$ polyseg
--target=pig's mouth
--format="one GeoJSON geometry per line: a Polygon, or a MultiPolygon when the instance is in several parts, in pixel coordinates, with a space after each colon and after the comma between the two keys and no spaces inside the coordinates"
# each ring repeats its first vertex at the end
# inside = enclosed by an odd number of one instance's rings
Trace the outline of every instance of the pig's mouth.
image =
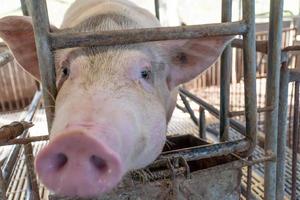
{"type": "Polygon", "coordinates": [[[121,161],[119,154],[115,152],[112,148],[108,147],[106,141],[100,141],[97,139],[85,129],[68,129],[65,133],[61,134],[49,142],[49,143],[37,156],[35,164],[37,174],[43,184],[50,190],[59,195],[72,197],[76,196],[83,197],[93,197],[109,191],[119,183],[125,171],[124,166],[121,161]]]}

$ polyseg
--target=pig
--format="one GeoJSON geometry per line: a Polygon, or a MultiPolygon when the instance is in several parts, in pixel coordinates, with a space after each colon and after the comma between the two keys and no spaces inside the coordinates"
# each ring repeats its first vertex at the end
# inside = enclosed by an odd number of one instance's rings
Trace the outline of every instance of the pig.
{"type": "MultiPolygon", "coordinates": [[[[196,77],[214,63],[225,47],[232,40],[231,35],[205,38],[162,41],[104,47],[96,46],[85,48],[80,47],[58,50],[54,52],[56,75],[56,82],[58,90],[55,108],[55,115],[50,135],[50,141],[37,155],[35,161],[35,169],[40,181],[50,190],[59,195],[65,196],[94,197],[111,191],[128,171],[143,168],[155,160],[161,152],[166,140],[167,125],[175,106],[178,86],[196,77]]],[[[97,32],[101,31],[160,27],[159,21],[149,12],[126,0],[76,0],[66,12],[61,27],[71,32],[97,32]]],[[[0,19],[0,36],[7,44],[19,65],[36,79],[40,81],[40,77],[32,23],[31,18],[24,16],[10,16],[0,19]]],[[[51,26],[53,32],[58,28],[51,26]]]]}

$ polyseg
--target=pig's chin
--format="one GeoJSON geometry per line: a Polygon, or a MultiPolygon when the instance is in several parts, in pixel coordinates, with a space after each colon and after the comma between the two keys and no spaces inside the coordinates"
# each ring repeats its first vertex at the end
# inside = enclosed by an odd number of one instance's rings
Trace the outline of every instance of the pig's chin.
{"type": "Polygon", "coordinates": [[[126,168],[117,149],[113,149],[116,145],[115,141],[110,140],[110,137],[96,138],[95,134],[91,134],[87,128],[77,128],[75,129],[69,128],[52,139],[46,147],[40,151],[36,158],[35,165],[36,171],[40,180],[48,189],[61,196],[77,197],[91,197],[98,196],[109,191],[117,185],[121,181],[122,177],[126,172],[126,168]]]}

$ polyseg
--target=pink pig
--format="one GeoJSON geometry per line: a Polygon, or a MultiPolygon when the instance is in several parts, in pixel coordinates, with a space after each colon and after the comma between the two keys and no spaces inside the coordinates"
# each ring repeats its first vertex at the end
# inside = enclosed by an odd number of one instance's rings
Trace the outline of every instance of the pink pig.
{"type": "MultiPolygon", "coordinates": [[[[128,171],[145,167],[156,159],[161,152],[165,142],[167,123],[171,116],[176,103],[177,86],[194,78],[214,63],[232,37],[214,37],[175,41],[166,41],[105,47],[74,48],[55,51],[55,60],[58,94],[56,100],[55,115],[49,144],[38,153],[35,163],[36,171],[40,180],[48,189],[60,195],[87,197],[96,196],[109,191],[118,184],[128,171]]],[[[65,16],[62,27],[74,32],[87,32],[141,28],[160,27],[159,21],[147,11],[125,0],[77,0],[68,10],[65,16]]],[[[31,19],[23,16],[11,16],[0,19],[0,35],[8,45],[18,63],[39,81],[40,78],[31,19]]]]}

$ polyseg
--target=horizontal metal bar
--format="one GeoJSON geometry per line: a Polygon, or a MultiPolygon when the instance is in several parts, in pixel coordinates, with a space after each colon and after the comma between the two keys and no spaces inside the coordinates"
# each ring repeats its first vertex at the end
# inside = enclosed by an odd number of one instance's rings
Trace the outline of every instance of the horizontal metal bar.
{"type": "Polygon", "coordinates": [[[8,63],[12,61],[13,61],[14,57],[12,55],[9,51],[5,51],[1,53],[0,54],[0,68],[4,66],[8,63]]]}
{"type": "MultiPolygon", "coordinates": [[[[184,95],[191,99],[192,100],[199,105],[200,105],[204,108],[210,113],[217,118],[219,118],[219,115],[220,111],[216,108],[210,104],[198,97],[197,97],[188,91],[182,88],[179,88],[179,92],[184,95]]],[[[230,119],[230,125],[231,127],[239,132],[244,135],[246,134],[246,129],[244,125],[237,121],[233,119],[230,119]]]]}
{"type": "Polygon", "coordinates": [[[187,161],[197,160],[200,159],[213,157],[227,155],[233,153],[243,152],[243,151],[247,150],[250,146],[250,141],[246,139],[241,139],[239,140],[233,141],[206,145],[188,148],[164,152],[162,154],[159,158],[162,159],[166,159],[176,157],[182,157],[187,161]]]}
{"type": "Polygon", "coordinates": [[[286,52],[291,51],[299,51],[300,50],[300,46],[298,45],[294,45],[292,46],[288,46],[282,49],[282,51],[286,52]]]}
{"type": "Polygon", "coordinates": [[[291,82],[300,81],[300,69],[298,68],[292,68],[294,69],[289,69],[289,82],[291,82]]]}
{"type": "MultiPolygon", "coordinates": [[[[273,110],[273,106],[268,106],[261,108],[257,108],[257,113],[272,111],[273,110]]],[[[233,111],[229,113],[229,116],[232,117],[240,116],[245,114],[245,111],[243,110],[241,111],[233,111]]]]}
{"type": "Polygon", "coordinates": [[[18,138],[10,140],[6,142],[0,142],[0,146],[12,145],[19,144],[29,144],[27,143],[42,141],[49,140],[49,135],[44,135],[42,136],[37,136],[25,138],[18,138]]]}
{"type": "MultiPolygon", "coordinates": [[[[268,50],[268,41],[264,40],[262,41],[256,41],[256,51],[259,52],[267,54],[268,50]]],[[[240,49],[244,48],[243,45],[243,39],[234,39],[231,44],[233,48],[234,47],[237,48],[242,48],[240,49]]]]}
{"type": "Polygon", "coordinates": [[[189,39],[203,37],[208,37],[224,35],[236,35],[243,34],[247,32],[247,26],[244,21],[237,21],[239,22],[221,23],[216,24],[196,25],[185,26],[169,27],[148,28],[140,29],[134,29],[111,31],[78,33],[71,32],[67,30],[62,30],[55,32],[50,33],[51,39],[51,45],[52,50],[65,48],[78,47],[85,47],[99,45],[103,46],[118,45],[122,45],[126,44],[147,42],[154,41],[168,40],[185,39],[189,39]]]}

